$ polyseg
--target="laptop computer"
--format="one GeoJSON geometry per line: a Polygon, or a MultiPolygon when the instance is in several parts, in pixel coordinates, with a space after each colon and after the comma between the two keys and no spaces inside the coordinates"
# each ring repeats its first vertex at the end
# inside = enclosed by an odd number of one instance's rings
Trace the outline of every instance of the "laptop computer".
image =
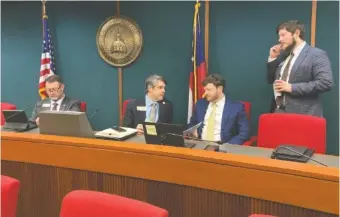
{"type": "Polygon", "coordinates": [[[58,135],[63,136],[82,137],[89,138],[95,138],[95,133],[92,128],[85,113],[84,112],[70,111],[43,111],[39,113],[39,128],[41,134],[58,135]]]}
{"type": "Polygon", "coordinates": [[[142,124],[143,126],[145,141],[148,144],[153,144],[166,145],[178,147],[185,147],[192,148],[196,145],[192,143],[186,143],[183,136],[184,128],[182,125],[176,124],[157,123],[143,122],[142,124]]]}
{"type": "Polygon", "coordinates": [[[2,130],[5,131],[11,131],[22,132],[37,128],[38,126],[33,122],[29,120],[24,110],[3,110],[2,112],[6,122],[5,123],[2,127],[2,130]]]}
{"type": "Polygon", "coordinates": [[[135,135],[138,131],[136,129],[126,128],[123,129],[124,132],[120,132],[113,130],[118,128],[113,127],[113,129],[110,128],[99,132],[93,131],[91,124],[90,124],[86,115],[84,112],[70,111],[42,111],[39,115],[40,122],[39,126],[41,134],[55,135],[66,136],[78,137],[91,138],[105,139],[114,140],[124,140],[130,137],[135,135]]]}

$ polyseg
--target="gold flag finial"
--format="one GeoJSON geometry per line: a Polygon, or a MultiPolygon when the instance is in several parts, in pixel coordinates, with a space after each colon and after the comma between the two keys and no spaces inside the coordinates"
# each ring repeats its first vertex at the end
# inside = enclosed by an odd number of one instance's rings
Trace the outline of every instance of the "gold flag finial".
{"type": "Polygon", "coordinates": [[[43,19],[45,15],[46,17],[46,4],[47,0],[41,0],[42,4],[42,15],[43,19]]]}

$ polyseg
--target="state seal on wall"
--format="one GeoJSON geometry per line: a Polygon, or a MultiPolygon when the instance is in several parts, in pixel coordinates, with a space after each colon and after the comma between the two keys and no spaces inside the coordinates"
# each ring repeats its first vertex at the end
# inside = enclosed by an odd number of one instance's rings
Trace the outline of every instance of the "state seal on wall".
{"type": "Polygon", "coordinates": [[[112,16],[107,19],[102,23],[97,32],[96,41],[98,51],[100,56],[108,63],[116,67],[123,67],[128,65],[135,61],[139,55],[142,49],[143,41],[142,32],[137,23],[129,18],[122,16],[112,16]]]}

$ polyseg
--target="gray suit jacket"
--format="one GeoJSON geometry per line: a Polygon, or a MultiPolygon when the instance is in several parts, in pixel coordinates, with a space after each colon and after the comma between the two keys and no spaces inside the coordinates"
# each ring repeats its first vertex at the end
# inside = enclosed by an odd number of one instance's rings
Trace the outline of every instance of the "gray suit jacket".
{"type": "MultiPolygon", "coordinates": [[[[81,102],[78,100],[73,100],[65,96],[60,106],[60,111],[81,111],[81,102]]],[[[50,106],[42,106],[45,105],[49,105],[51,104],[51,100],[48,98],[45,99],[40,101],[35,105],[35,108],[32,114],[31,120],[35,122],[36,119],[41,111],[50,110],[50,106]]]]}
{"type": "MultiPolygon", "coordinates": [[[[319,97],[320,93],[322,93],[331,90],[333,83],[333,79],[331,65],[327,53],[321,49],[312,47],[306,44],[297,58],[292,67],[289,78],[289,83],[292,84],[292,93],[284,93],[285,101],[285,112],[292,113],[307,114],[317,116],[322,116],[322,106],[319,97]]],[[[267,64],[268,83],[273,84],[274,80],[279,79],[281,68],[288,55],[284,53],[275,60],[267,64]]]]}

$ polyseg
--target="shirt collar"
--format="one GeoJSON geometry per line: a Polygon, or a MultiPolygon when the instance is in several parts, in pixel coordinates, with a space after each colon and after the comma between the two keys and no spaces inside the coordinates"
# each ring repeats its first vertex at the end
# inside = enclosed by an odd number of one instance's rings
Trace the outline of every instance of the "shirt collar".
{"type": "Polygon", "coordinates": [[[293,52],[295,54],[293,55],[297,57],[300,53],[306,44],[305,40],[304,42],[295,48],[293,52]]]}
{"type": "MultiPolygon", "coordinates": [[[[225,96],[223,96],[217,103],[216,101],[216,106],[219,107],[225,104],[225,96]]],[[[212,103],[209,104],[212,105],[212,103]]]]}
{"type": "Polygon", "coordinates": [[[59,105],[61,105],[61,104],[65,97],[65,95],[62,95],[64,96],[59,99],[60,100],[55,101],[51,100],[53,105],[55,102],[59,105]]]}
{"type": "Polygon", "coordinates": [[[157,106],[157,103],[156,102],[151,100],[148,96],[149,95],[145,95],[145,99],[146,107],[149,107],[150,106],[154,103],[156,103],[157,106]]]}

